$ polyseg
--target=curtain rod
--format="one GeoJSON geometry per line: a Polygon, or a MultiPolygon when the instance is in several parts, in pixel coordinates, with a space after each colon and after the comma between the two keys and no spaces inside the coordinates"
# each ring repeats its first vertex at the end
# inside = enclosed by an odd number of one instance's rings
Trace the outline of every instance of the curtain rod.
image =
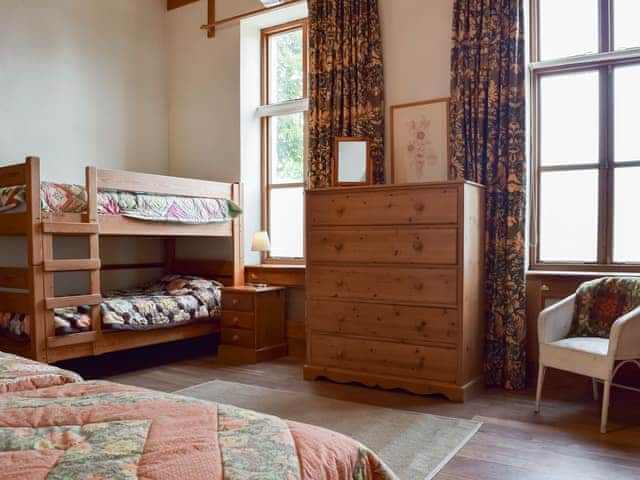
{"type": "Polygon", "coordinates": [[[272,7],[253,10],[245,13],[229,17],[207,24],[201,26],[200,28],[203,30],[210,30],[214,29],[218,26],[238,20],[258,15],[268,11],[272,11],[289,6],[295,4],[299,3],[306,2],[306,0],[287,0],[287,1],[272,7]]]}

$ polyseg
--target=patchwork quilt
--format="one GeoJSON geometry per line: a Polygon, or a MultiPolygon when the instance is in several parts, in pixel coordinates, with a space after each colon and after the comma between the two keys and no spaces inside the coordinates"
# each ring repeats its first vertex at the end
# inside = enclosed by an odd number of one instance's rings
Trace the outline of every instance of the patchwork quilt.
{"type": "Polygon", "coordinates": [[[82,381],[77,381],[44,388],[19,389],[0,395],[0,470],[4,479],[107,479],[122,480],[145,479],[233,480],[398,480],[395,476],[372,451],[348,437],[320,428],[230,406],[100,381],[82,381]]]}
{"type": "Polygon", "coordinates": [[[52,366],[30,360],[4,352],[0,352],[0,393],[28,390],[81,381],[81,377],[75,373],[52,366]]]}
{"type": "MultiPolygon", "coordinates": [[[[109,191],[98,192],[97,206],[99,214],[121,215],[142,220],[191,224],[203,224],[227,222],[242,213],[241,207],[229,200],[218,198],[199,198],[157,195],[131,192],[109,191]]],[[[41,211],[56,213],[78,213],[86,210],[87,200],[87,192],[82,186],[48,182],[41,182],[41,211]]],[[[26,187],[22,186],[0,187],[0,213],[10,211],[14,213],[25,211],[26,202],[26,187]]]]}
{"type": "MultiPolygon", "coordinates": [[[[124,330],[150,330],[203,321],[218,321],[221,310],[221,284],[215,281],[193,276],[168,275],[156,282],[140,289],[119,291],[108,294],[100,305],[103,329],[124,330]]],[[[91,330],[91,323],[88,306],[74,307],[56,309],[54,318],[57,336],[91,330]]],[[[29,339],[30,319],[27,314],[0,312],[0,333],[26,341],[29,339]]]]}

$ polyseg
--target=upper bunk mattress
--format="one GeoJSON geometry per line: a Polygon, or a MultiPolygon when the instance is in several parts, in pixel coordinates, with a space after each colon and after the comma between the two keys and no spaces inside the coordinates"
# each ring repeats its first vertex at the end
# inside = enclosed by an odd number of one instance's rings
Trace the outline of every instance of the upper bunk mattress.
{"type": "MultiPolygon", "coordinates": [[[[120,191],[102,191],[98,193],[97,204],[98,213],[105,215],[121,215],[142,220],[161,222],[192,224],[205,224],[226,222],[238,216],[242,211],[237,204],[227,199],[172,196],[120,191]]],[[[41,211],[55,213],[80,213],[86,210],[87,202],[87,192],[82,186],[49,182],[41,182],[41,211]]],[[[0,188],[0,213],[15,213],[24,212],[26,208],[26,186],[13,186],[0,188]]]]}

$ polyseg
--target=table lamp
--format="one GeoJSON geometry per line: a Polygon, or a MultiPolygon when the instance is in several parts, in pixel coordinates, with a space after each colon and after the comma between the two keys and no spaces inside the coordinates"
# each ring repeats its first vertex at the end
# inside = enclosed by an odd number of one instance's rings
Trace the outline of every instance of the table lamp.
{"type": "MultiPolygon", "coordinates": [[[[255,252],[260,252],[264,253],[270,251],[270,241],[269,236],[267,231],[259,231],[254,234],[252,241],[251,250],[255,252]]],[[[268,284],[260,283],[252,283],[257,287],[266,287],[268,284]]]]}

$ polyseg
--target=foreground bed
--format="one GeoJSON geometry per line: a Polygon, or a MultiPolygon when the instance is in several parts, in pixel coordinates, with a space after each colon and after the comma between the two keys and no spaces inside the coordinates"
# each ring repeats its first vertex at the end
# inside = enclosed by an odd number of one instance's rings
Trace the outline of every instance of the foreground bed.
{"type": "Polygon", "coordinates": [[[74,373],[0,353],[0,382],[5,393],[0,394],[0,468],[4,478],[36,479],[45,478],[84,479],[90,478],[129,479],[247,480],[252,479],[295,480],[392,480],[396,478],[375,454],[359,443],[338,433],[230,406],[100,381],[84,382],[74,373]]]}

